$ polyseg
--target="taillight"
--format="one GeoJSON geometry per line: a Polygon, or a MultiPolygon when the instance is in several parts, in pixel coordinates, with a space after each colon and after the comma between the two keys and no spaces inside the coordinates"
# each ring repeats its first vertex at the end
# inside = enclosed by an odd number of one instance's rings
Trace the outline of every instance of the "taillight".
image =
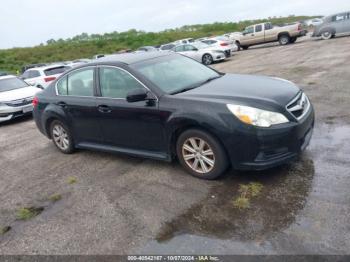
{"type": "Polygon", "coordinates": [[[221,46],[228,46],[230,44],[226,43],[220,43],[221,46]]]}
{"type": "Polygon", "coordinates": [[[300,23],[298,26],[298,31],[301,31],[302,29],[302,25],[300,23]]]}
{"type": "Polygon", "coordinates": [[[45,78],[44,79],[45,82],[50,82],[56,79],[56,77],[47,77],[45,78]]]}
{"type": "Polygon", "coordinates": [[[37,97],[34,97],[32,103],[33,107],[36,107],[39,103],[39,101],[37,97]]]}

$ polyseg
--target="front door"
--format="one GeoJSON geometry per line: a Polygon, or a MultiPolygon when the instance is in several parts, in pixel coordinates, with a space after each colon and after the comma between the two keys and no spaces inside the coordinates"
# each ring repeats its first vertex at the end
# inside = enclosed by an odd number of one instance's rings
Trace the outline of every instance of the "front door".
{"type": "Polygon", "coordinates": [[[145,89],[145,86],[124,69],[116,67],[105,67],[103,66],[99,68],[99,88],[101,96],[97,98],[97,107],[99,114],[100,123],[105,144],[129,149],[159,152],[166,152],[164,131],[158,107],[157,98],[149,92],[149,96],[154,96],[155,101],[143,101],[130,103],[126,99],[128,93],[133,90],[138,89],[145,89]]]}

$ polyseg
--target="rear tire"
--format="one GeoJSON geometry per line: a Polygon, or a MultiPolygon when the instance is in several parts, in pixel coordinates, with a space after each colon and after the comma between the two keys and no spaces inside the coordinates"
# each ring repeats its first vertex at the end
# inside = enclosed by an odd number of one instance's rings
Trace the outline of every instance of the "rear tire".
{"type": "Polygon", "coordinates": [[[182,133],[177,140],[176,149],[179,161],[185,170],[193,176],[203,179],[211,180],[217,178],[225,172],[228,167],[228,160],[225,152],[221,144],[211,135],[206,132],[196,129],[191,129],[182,133]]]}
{"type": "Polygon", "coordinates": [[[213,63],[213,57],[209,54],[204,54],[202,58],[202,63],[205,65],[209,65],[213,63]]]}
{"type": "Polygon", "coordinates": [[[50,128],[50,133],[52,140],[54,144],[62,153],[66,154],[70,154],[74,152],[74,144],[73,139],[71,135],[71,133],[66,125],[62,122],[58,120],[55,120],[51,123],[50,128]]]}
{"type": "Polygon", "coordinates": [[[284,34],[280,36],[279,37],[279,44],[282,45],[286,45],[290,43],[291,39],[289,35],[284,34]]]}

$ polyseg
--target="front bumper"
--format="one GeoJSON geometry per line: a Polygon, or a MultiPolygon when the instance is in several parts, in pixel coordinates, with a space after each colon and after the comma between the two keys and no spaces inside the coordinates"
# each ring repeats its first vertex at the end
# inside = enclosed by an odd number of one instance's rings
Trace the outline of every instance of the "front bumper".
{"type": "Polygon", "coordinates": [[[262,170],[277,166],[294,160],[308,145],[312,136],[314,124],[314,112],[311,105],[310,111],[299,122],[283,124],[278,127],[259,129],[255,128],[255,132],[251,130],[247,132],[241,131],[234,135],[230,140],[226,149],[229,153],[230,159],[234,168],[240,170],[262,170]]]}
{"type": "Polygon", "coordinates": [[[4,122],[24,115],[31,114],[33,110],[33,106],[31,102],[30,104],[28,104],[20,106],[10,106],[4,105],[0,106],[0,122],[4,122]]]}
{"type": "Polygon", "coordinates": [[[223,53],[214,53],[213,57],[213,61],[221,61],[225,59],[226,59],[226,55],[223,53]]]}

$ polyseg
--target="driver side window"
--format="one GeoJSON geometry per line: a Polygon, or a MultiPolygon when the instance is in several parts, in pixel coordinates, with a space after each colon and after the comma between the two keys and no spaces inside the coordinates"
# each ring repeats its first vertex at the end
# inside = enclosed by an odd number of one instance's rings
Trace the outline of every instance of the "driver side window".
{"type": "Polygon", "coordinates": [[[144,86],[133,77],[129,73],[117,68],[111,68],[105,67],[107,68],[100,68],[100,85],[102,98],[103,97],[122,99],[126,99],[128,93],[136,89],[144,89],[144,86]]]}
{"type": "Polygon", "coordinates": [[[246,28],[245,32],[246,34],[250,34],[254,33],[254,27],[249,27],[247,28],[246,28]]]}

